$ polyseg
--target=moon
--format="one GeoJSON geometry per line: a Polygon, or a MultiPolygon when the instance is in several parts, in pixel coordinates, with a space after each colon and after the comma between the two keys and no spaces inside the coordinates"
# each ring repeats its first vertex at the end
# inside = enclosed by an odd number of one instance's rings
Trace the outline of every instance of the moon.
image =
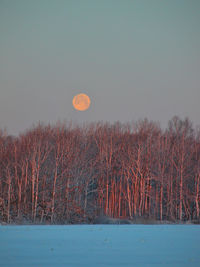
{"type": "Polygon", "coordinates": [[[72,101],[73,106],[76,110],[83,111],[87,110],[90,106],[91,101],[90,100],[89,96],[85,95],[87,94],[80,93],[82,94],[79,94],[75,96],[74,97],[72,101]]]}

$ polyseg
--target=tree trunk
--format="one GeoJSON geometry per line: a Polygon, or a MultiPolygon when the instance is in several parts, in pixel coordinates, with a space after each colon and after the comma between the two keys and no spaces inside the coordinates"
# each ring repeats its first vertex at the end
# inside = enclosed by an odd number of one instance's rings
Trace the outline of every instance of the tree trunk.
{"type": "Polygon", "coordinates": [[[10,221],[10,206],[11,192],[11,179],[10,172],[11,171],[7,170],[8,182],[7,181],[8,185],[8,198],[7,213],[7,223],[11,222],[10,221]]]}

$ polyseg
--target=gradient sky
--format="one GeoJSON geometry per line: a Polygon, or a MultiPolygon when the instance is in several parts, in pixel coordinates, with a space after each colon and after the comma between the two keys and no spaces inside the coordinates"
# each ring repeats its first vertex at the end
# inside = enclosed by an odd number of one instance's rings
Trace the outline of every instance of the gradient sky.
{"type": "Polygon", "coordinates": [[[113,122],[118,120],[124,122],[145,118],[160,122],[163,127],[167,126],[167,121],[175,115],[182,117],[188,116],[195,124],[200,124],[200,0],[194,0],[72,0],[0,0],[0,129],[6,127],[8,134],[18,134],[40,121],[47,123],[54,123],[58,120],[71,120],[75,122],[108,121],[113,122]],[[83,92],[88,94],[92,101],[90,109],[84,112],[76,111],[72,106],[72,99],[74,95],[83,92]]]}

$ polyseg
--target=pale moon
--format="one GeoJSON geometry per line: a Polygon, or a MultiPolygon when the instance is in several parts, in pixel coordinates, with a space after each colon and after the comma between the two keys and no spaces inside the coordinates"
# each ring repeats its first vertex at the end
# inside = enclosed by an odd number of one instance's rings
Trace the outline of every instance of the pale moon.
{"type": "Polygon", "coordinates": [[[82,94],[79,94],[75,96],[74,97],[72,101],[73,106],[76,110],[83,111],[87,110],[90,106],[91,101],[90,100],[89,96],[85,95],[87,94],[80,93],[82,94]]]}

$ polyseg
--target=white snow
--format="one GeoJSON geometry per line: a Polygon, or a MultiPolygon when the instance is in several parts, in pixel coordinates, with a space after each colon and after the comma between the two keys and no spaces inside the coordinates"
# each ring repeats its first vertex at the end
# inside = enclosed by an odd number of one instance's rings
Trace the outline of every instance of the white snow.
{"type": "Polygon", "coordinates": [[[0,226],[0,266],[61,266],[77,267],[81,266],[88,267],[106,267],[149,266],[200,266],[200,225],[69,225],[67,226],[0,226]]]}

